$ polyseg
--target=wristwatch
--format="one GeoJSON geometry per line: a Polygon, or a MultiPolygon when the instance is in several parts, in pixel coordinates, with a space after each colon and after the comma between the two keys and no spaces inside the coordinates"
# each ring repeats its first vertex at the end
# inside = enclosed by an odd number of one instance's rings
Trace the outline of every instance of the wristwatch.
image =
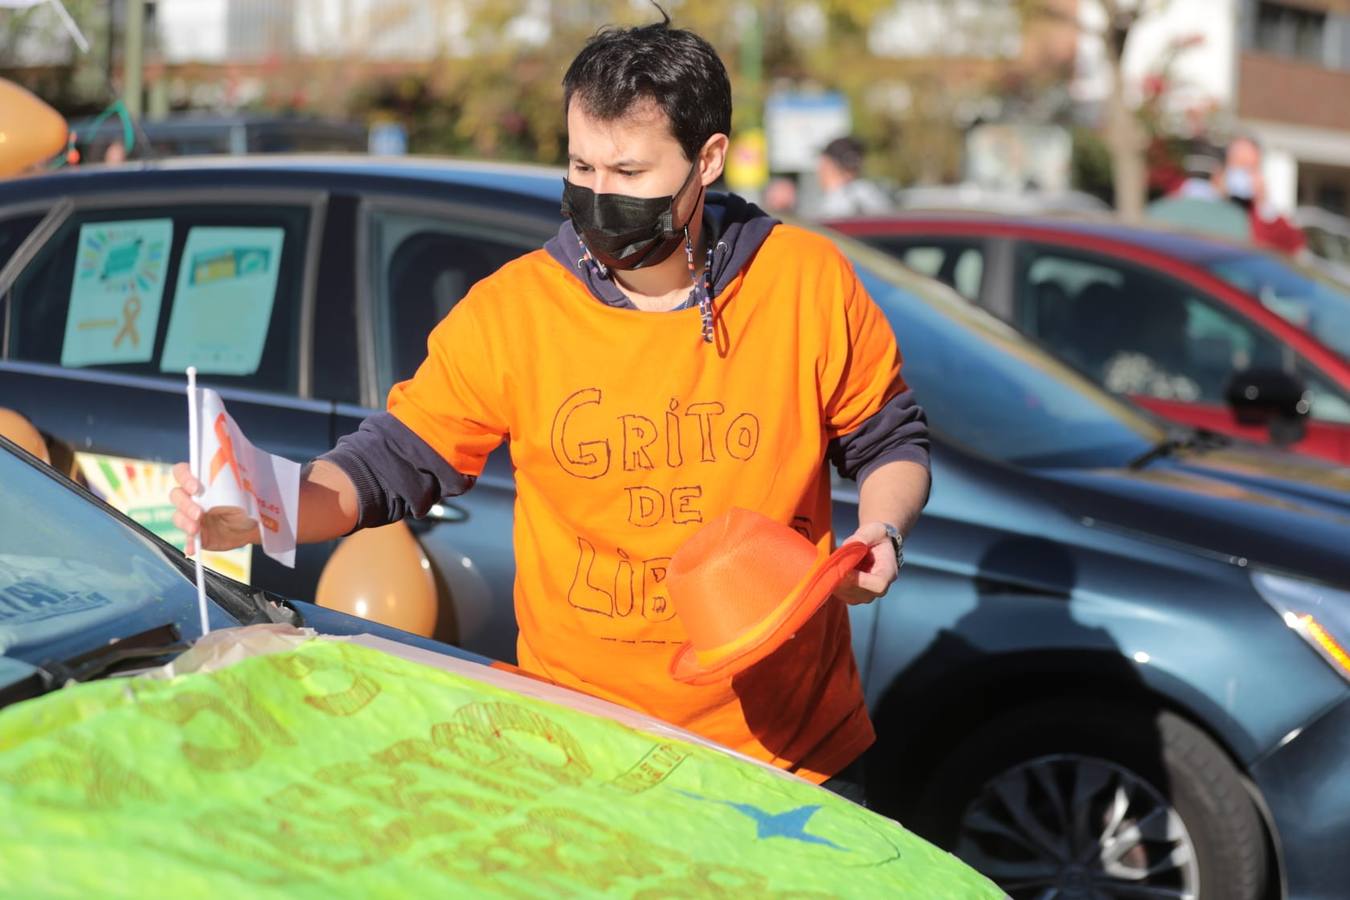
{"type": "Polygon", "coordinates": [[[903,565],[904,556],[903,551],[904,538],[900,531],[894,526],[889,523],[882,522],[882,525],[895,553],[897,573],[903,565]]]}

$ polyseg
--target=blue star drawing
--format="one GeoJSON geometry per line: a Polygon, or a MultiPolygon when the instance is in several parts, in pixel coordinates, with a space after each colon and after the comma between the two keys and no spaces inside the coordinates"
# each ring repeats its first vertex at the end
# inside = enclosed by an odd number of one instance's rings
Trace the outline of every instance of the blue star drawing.
{"type": "Polygon", "coordinates": [[[781,837],[811,844],[817,844],[848,852],[848,848],[843,847],[827,839],[805,831],[806,824],[820,808],[819,804],[800,806],[775,815],[753,805],[704,797],[697,794],[677,789],[677,792],[693,799],[725,805],[748,817],[756,823],[758,839],[781,837]]]}

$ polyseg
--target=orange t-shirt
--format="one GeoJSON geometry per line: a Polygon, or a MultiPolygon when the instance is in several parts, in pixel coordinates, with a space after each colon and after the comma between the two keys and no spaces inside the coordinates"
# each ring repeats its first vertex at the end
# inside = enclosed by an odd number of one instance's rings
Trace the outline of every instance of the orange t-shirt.
{"type": "Polygon", "coordinates": [[[429,356],[413,378],[392,388],[388,409],[463,474],[480,475],[487,454],[508,436],[517,489],[514,523],[519,666],[530,672],[652,715],[819,782],[851,762],[874,740],[851,647],[846,607],[835,598],[778,653],[737,677],[704,687],[679,683],[668,674],[669,659],[686,639],[663,584],[670,558],[695,529],[735,506],[751,509],[796,528],[822,547],[832,544],[827,442],[860,426],[903,388],[895,337],[848,262],[825,236],[780,224],[716,300],[719,343],[703,342],[697,308],[652,313],[609,307],[543,249],[523,256],[476,285],[429,336],[429,356]]]}

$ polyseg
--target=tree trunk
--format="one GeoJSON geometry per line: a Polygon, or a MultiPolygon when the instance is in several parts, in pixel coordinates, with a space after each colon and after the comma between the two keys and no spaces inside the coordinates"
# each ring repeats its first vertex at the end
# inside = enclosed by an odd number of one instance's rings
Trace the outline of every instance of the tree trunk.
{"type": "Polygon", "coordinates": [[[1120,13],[1112,3],[1106,8],[1111,19],[1104,41],[1107,59],[1111,73],[1111,83],[1107,101],[1106,143],[1111,158],[1115,206],[1121,217],[1128,221],[1138,221],[1142,216],[1147,193],[1147,167],[1146,162],[1147,136],[1138,118],[1126,103],[1122,52],[1136,16],[1120,13]]]}
{"type": "MultiPolygon", "coordinates": [[[[1141,218],[1147,193],[1146,140],[1142,127],[1133,111],[1128,108],[1119,87],[1114,87],[1108,100],[1107,146],[1111,157],[1115,206],[1121,217],[1128,221],[1137,221],[1141,218]]],[[[1118,84],[1121,73],[1117,70],[1115,77],[1118,84]]]]}

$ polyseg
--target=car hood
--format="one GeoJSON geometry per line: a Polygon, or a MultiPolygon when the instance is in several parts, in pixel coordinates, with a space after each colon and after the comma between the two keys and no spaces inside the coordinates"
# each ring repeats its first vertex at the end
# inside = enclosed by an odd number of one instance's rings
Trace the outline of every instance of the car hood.
{"type": "Polygon", "coordinates": [[[1332,582],[1350,583],[1350,470],[1283,453],[1236,446],[1220,450],[1160,459],[1141,469],[1040,469],[1038,476],[1052,482],[1057,501],[1071,514],[1160,539],[1332,582]]]}

